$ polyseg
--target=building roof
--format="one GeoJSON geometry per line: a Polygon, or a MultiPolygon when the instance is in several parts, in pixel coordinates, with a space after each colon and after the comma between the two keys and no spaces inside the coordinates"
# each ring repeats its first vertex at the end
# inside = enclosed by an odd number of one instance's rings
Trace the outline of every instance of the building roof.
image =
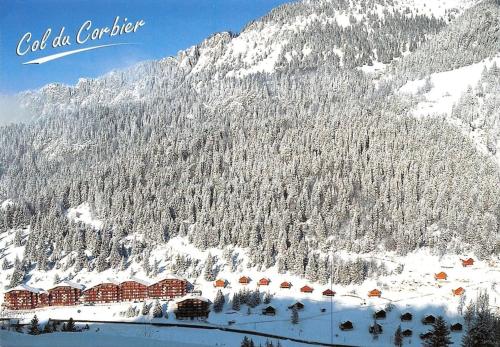
{"type": "Polygon", "coordinates": [[[6,292],[17,291],[27,291],[38,294],[45,293],[46,293],[46,291],[40,288],[35,288],[25,284],[20,284],[22,285],[19,285],[6,291],[6,292]]]}
{"type": "Polygon", "coordinates": [[[176,304],[182,302],[186,300],[192,299],[196,300],[200,300],[210,304],[211,302],[209,299],[201,296],[192,295],[188,295],[181,298],[176,299],[174,302],[176,304]]]}
{"type": "Polygon", "coordinates": [[[55,289],[55,288],[64,286],[71,287],[77,289],[82,290],[86,287],[82,284],[66,280],[64,280],[59,283],[51,288],[51,289],[55,289]]]}
{"type": "Polygon", "coordinates": [[[134,276],[133,276],[129,279],[125,280],[121,282],[121,283],[133,281],[134,282],[136,282],[145,286],[150,286],[151,284],[151,283],[145,280],[140,279],[134,276]]]}

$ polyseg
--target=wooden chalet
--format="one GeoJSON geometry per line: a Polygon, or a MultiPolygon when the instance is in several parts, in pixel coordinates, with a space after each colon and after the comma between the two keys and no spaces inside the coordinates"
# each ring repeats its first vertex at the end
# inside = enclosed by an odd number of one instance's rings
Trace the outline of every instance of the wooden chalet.
{"type": "Polygon", "coordinates": [[[78,305],[80,297],[84,288],[84,286],[80,284],[67,281],[63,281],[52,288],[48,290],[48,298],[50,306],[69,306],[78,305]]]}
{"type": "Polygon", "coordinates": [[[270,279],[266,278],[262,278],[258,281],[258,285],[261,286],[268,286],[270,283],[270,279]]]}
{"type": "Polygon", "coordinates": [[[280,285],[280,288],[283,289],[290,289],[292,285],[291,282],[284,281],[286,282],[282,282],[280,285]]]}
{"type": "Polygon", "coordinates": [[[461,262],[463,267],[472,266],[474,264],[474,260],[473,258],[470,258],[466,259],[461,259],[461,262]]]}
{"type": "Polygon", "coordinates": [[[450,326],[450,331],[455,332],[462,331],[463,329],[463,327],[461,323],[455,323],[450,326]]]}
{"type": "Polygon", "coordinates": [[[323,297],[324,296],[331,297],[335,296],[336,292],[330,289],[327,289],[322,292],[323,297]]]}
{"type": "Polygon", "coordinates": [[[385,319],[387,314],[386,315],[386,311],[382,309],[383,310],[381,310],[374,312],[373,317],[376,319],[385,319]]]}
{"type": "Polygon", "coordinates": [[[434,323],[436,319],[433,315],[429,315],[425,316],[422,320],[422,322],[425,326],[426,325],[434,324],[434,323]]]}
{"type": "Polygon", "coordinates": [[[226,280],[222,279],[217,279],[214,283],[214,287],[219,288],[225,288],[227,283],[226,280]]]}
{"type": "Polygon", "coordinates": [[[381,293],[381,291],[377,289],[374,289],[368,292],[368,297],[378,297],[380,298],[381,296],[382,291],[381,293]]]}
{"type": "Polygon", "coordinates": [[[250,283],[250,278],[247,276],[243,276],[239,278],[239,283],[243,285],[246,285],[250,283]]]}
{"type": "Polygon", "coordinates": [[[413,334],[411,329],[406,329],[402,331],[403,338],[404,337],[409,337],[413,335],[411,334],[413,334]]]}
{"type": "Polygon", "coordinates": [[[116,302],[120,301],[120,286],[116,283],[109,282],[105,282],[96,285],[83,291],[82,296],[83,302],[90,303],[109,303],[116,302]]]}
{"type": "Polygon", "coordinates": [[[41,289],[28,286],[24,284],[13,288],[4,293],[4,304],[7,309],[16,310],[35,309],[33,308],[48,306],[48,296],[46,292],[41,289]]]}
{"type": "Polygon", "coordinates": [[[353,323],[350,321],[346,321],[342,322],[339,326],[340,330],[344,331],[348,330],[352,330],[353,328],[353,323]]]}
{"type": "Polygon", "coordinates": [[[188,297],[177,300],[174,312],[176,319],[207,319],[209,315],[210,311],[210,302],[208,299],[201,297],[188,297]]]}
{"type": "Polygon", "coordinates": [[[149,283],[143,280],[135,278],[124,281],[119,284],[119,295],[120,301],[140,301],[144,300],[148,298],[148,288],[150,285],[149,283]]]}
{"type": "Polygon", "coordinates": [[[421,333],[420,336],[420,338],[424,340],[427,339],[431,338],[433,335],[434,334],[430,331],[429,331],[425,333],[421,333]]]}
{"type": "Polygon", "coordinates": [[[301,286],[300,291],[303,293],[312,293],[314,289],[311,287],[307,285],[306,285],[302,287],[301,286]]]}
{"type": "Polygon", "coordinates": [[[379,334],[383,332],[383,329],[381,325],[377,323],[374,324],[369,327],[369,333],[372,334],[375,332],[376,329],[376,327],[379,334]]]}
{"type": "Polygon", "coordinates": [[[435,280],[447,280],[447,274],[444,272],[440,272],[434,275],[435,280]]]}
{"type": "Polygon", "coordinates": [[[455,289],[452,289],[452,294],[455,296],[460,296],[464,294],[465,293],[465,289],[461,287],[459,287],[455,289]]]}
{"type": "Polygon", "coordinates": [[[287,307],[290,309],[293,309],[294,307],[298,310],[301,310],[305,308],[304,304],[298,301],[293,304],[287,307]]]}
{"type": "Polygon", "coordinates": [[[148,287],[148,297],[155,299],[171,299],[181,297],[186,295],[187,291],[187,281],[183,279],[170,278],[161,280],[153,284],[148,287]]]}
{"type": "Polygon", "coordinates": [[[407,312],[403,314],[400,317],[401,321],[412,321],[412,319],[413,317],[411,313],[407,312]]]}
{"type": "Polygon", "coordinates": [[[275,308],[271,306],[268,306],[262,310],[262,314],[265,315],[274,316],[276,314],[276,310],[275,308]]]}

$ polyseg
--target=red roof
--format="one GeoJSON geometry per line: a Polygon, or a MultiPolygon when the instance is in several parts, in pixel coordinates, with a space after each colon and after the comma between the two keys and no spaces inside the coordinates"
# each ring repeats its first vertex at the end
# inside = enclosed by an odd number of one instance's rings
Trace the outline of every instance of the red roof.
{"type": "Polygon", "coordinates": [[[259,280],[259,285],[269,285],[270,281],[268,278],[263,278],[259,280]]]}
{"type": "Polygon", "coordinates": [[[459,287],[455,289],[452,289],[452,291],[453,295],[457,296],[461,296],[465,291],[464,289],[465,288],[459,287]]]}
{"type": "Polygon", "coordinates": [[[217,287],[225,287],[226,283],[226,281],[222,279],[217,279],[214,284],[216,288],[217,287]]]}
{"type": "Polygon", "coordinates": [[[250,282],[250,278],[246,276],[242,276],[241,278],[240,276],[239,283],[245,283],[245,284],[250,282]]]}
{"type": "Polygon", "coordinates": [[[312,287],[305,285],[307,286],[303,286],[300,290],[301,292],[308,293],[312,293],[314,289],[312,287]]]}
{"type": "Polygon", "coordinates": [[[337,293],[336,292],[330,289],[327,289],[321,293],[323,294],[321,295],[326,296],[333,296],[337,293]]]}
{"type": "Polygon", "coordinates": [[[434,275],[436,276],[434,276],[436,280],[446,280],[447,278],[447,274],[444,272],[440,272],[438,273],[434,275]]]}
{"type": "Polygon", "coordinates": [[[377,289],[372,289],[374,290],[369,291],[368,295],[369,297],[373,297],[375,296],[380,297],[381,295],[381,291],[377,289]]]}
{"type": "Polygon", "coordinates": [[[282,282],[280,285],[280,288],[290,288],[292,286],[291,282],[290,282],[284,281],[286,282],[282,282]]]}
{"type": "Polygon", "coordinates": [[[474,264],[474,259],[470,258],[469,258],[465,260],[462,259],[461,262],[462,260],[462,265],[465,266],[469,266],[474,264]]]}

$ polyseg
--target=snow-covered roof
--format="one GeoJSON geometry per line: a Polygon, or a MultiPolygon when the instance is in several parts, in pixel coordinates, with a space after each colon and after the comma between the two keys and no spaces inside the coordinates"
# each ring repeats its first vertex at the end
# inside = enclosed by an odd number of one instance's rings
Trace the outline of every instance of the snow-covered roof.
{"type": "Polygon", "coordinates": [[[183,301],[190,299],[200,300],[206,302],[210,304],[211,302],[209,299],[201,296],[189,295],[188,295],[174,301],[175,305],[176,304],[183,301]]]}
{"type": "Polygon", "coordinates": [[[130,278],[123,281],[121,283],[125,282],[132,281],[139,283],[146,286],[150,286],[152,284],[148,281],[144,280],[138,278],[134,276],[130,277],[130,278]]]}
{"type": "Polygon", "coordinates": [[[83,284],[77,283],[70,281],[66,280],[59,283],[52,288],[55,288],[61,286],[68,286],[77,289],[82,290],[86,287],[83,284]]]}
{"type": "Polygon", "coordinates": [[[22,284],[8,290],[7,292],[9,292],[19,290],[23,290],[28,291],[39,294],[42,293],[46,293],[46,291],[40,288],[35,288],[25,284],[22,284]]]}

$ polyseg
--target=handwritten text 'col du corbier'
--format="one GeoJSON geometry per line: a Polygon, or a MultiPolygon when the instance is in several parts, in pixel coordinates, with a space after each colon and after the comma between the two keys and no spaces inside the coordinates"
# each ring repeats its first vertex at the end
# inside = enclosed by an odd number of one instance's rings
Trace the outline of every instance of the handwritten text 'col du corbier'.
{"type": "MultiPolygon", "coordinates": [[[[74,41],[78,44],[83,44],[90,41],[94,41],[102,39],[104,37],[113,37],[136,32],[145,25],[145,21],[141,19],[135,22],[129,22],[127,18],[120,20],[120,16],[117,16],[114,21],[113,25],[110,27],[93,28],[91,20],[87,20],[81,25],[74,38],[74,41]]],[[[32,36],[31,32],[25,33],[19,41],[17,45],[16,52],[18,56],[23,56],[30,52],[40,51],[45,49],[50,39],[51,39],[52,29],[48,28],[39,40],[32,40],[32,36]]],[[[71,36],[65,34],[65,27],[61,27],[58,35],[51,40],[51,47],[54,48],[72,45],[72,40],[71,36]]]]}

